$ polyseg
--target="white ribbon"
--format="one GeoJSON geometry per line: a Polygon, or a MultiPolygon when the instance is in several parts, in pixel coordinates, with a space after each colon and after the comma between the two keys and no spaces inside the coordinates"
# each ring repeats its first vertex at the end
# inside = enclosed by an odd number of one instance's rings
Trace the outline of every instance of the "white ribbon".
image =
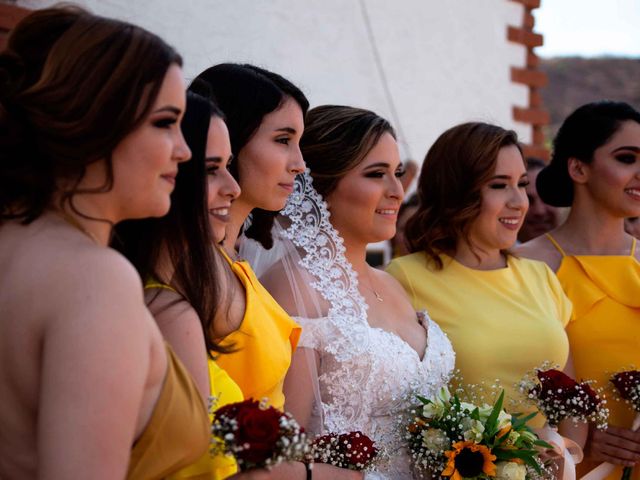
{"type": "Polygon", "coordinates": [[[548,443],[553,447],[553,451],[559,456],[563,457],[564,461],[562,475],[559,477],[563,480],[576,480],[576,476],[575,465],[579,463],[583,460],[583,453],[582,449],[577,443],[570,439],[562,436],[552,427],[545,425],[542,429],[538,429],[536,432],[540,438],[548,443]]]}

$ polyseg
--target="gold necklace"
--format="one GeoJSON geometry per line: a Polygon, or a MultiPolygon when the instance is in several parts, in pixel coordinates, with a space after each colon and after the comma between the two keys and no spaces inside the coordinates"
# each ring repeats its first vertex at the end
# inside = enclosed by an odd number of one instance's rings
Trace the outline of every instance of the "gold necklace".
{"type": "Polygon", "coordinates": [[[88,230],[75,218],[62,209],[55,210],[63,220],[71,226],[83,233],[97,244],[101,244],[98,239],[92,232],[88,230]]]}
{"type": "Polygon", "coordinates": [[[369,271],[367,267],[366,273],[369,281],[370,286],[365,285],[368,289],[372,291],[375,296],[377,301],[379,302],[383,302],[384,300],[382,296],[373,288],[373,282],[369,271]]]}

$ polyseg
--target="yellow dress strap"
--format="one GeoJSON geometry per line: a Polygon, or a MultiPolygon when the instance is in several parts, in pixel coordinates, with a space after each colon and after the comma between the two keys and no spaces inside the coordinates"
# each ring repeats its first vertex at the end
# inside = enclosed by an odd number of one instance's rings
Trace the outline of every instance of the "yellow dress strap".
{"type": "Polygon", "coordinates": [[[145,281],[144,289],[164,289],[169,290],[173,292],[178,293],[174,288],[169,285],[160,282],[154,279],[151,279],[146,282],[145,281]]]}
{"type": "Polygon", "coordinates": [[[630,256],[633,257],[635,257],[636,247],[636,237],[632,237],[632,243],[630,256]]]}
{"type": "Polygon", "coordinates": [[[563,257],[567,256],[563,249],[562,248],[556,240],[548,233],[545,233],[546,236],[563,257]]]}

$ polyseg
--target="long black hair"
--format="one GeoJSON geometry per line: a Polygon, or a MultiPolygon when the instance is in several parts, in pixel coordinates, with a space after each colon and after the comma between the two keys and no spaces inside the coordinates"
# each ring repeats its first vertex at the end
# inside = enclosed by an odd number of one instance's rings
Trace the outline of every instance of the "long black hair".
{"type": "MultiPolygon", "coordinates": [[[[278,109],[287,98],[291,98],[298,104],[305,116],[309,106],[309,102],[301,90],[286,79],[277,74],[250,64],[238,64],[226,63],[210,67],[198,75],[194,83],[205,81],[210,87],[215,101],[226,115],[233,155],[236,160],[231,166],[230,170],[235,179],[239,180],[237,163],[243,161],[239,156],[240,150],[247,144],[262,122],[264,116],[278,109]]],[[[257,240],[267,249],[272,247],[271,229],[276,213],[257,208],[252,211],[252,225],[244,232],[247,237],[257,240]]],[[[194,84],[189,89],[194,89],[194,84]]]]}
{"type": "Polygon", "coordinates": [[[191,161],[180,163],[174,191],[171,196],[171,209],[165,217],[125,221],[116,226],[113,246],[124,254],[132,263],[145,281],[154,280],[170,286],[192,306],[200,318],[208,352],[227,352],[213,340],[212,325],[221,304],[218,275],[223,273],[218,271],[213,235],[210,227],[207,204],[207,184],[205,160],[208,131],[212,117],[225,118],[219,108],[208,99],[191,92],[187,92],[187,107],[181,126],[184,137],[192,152],[191,161]],[[164,251],[168,255],[174,272],[171,278],[163,278],[156,267],[164,251]]]}

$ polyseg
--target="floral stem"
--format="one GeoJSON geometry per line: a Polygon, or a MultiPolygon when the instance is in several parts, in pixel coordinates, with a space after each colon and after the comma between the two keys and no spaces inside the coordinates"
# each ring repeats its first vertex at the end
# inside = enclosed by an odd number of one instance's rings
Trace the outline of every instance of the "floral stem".
{"type": "Polygon", "coordinates": [[[624,467],[623,472],[621,478],[621,480],[630,480],[633,469],[633,467],[624,467]]]}

